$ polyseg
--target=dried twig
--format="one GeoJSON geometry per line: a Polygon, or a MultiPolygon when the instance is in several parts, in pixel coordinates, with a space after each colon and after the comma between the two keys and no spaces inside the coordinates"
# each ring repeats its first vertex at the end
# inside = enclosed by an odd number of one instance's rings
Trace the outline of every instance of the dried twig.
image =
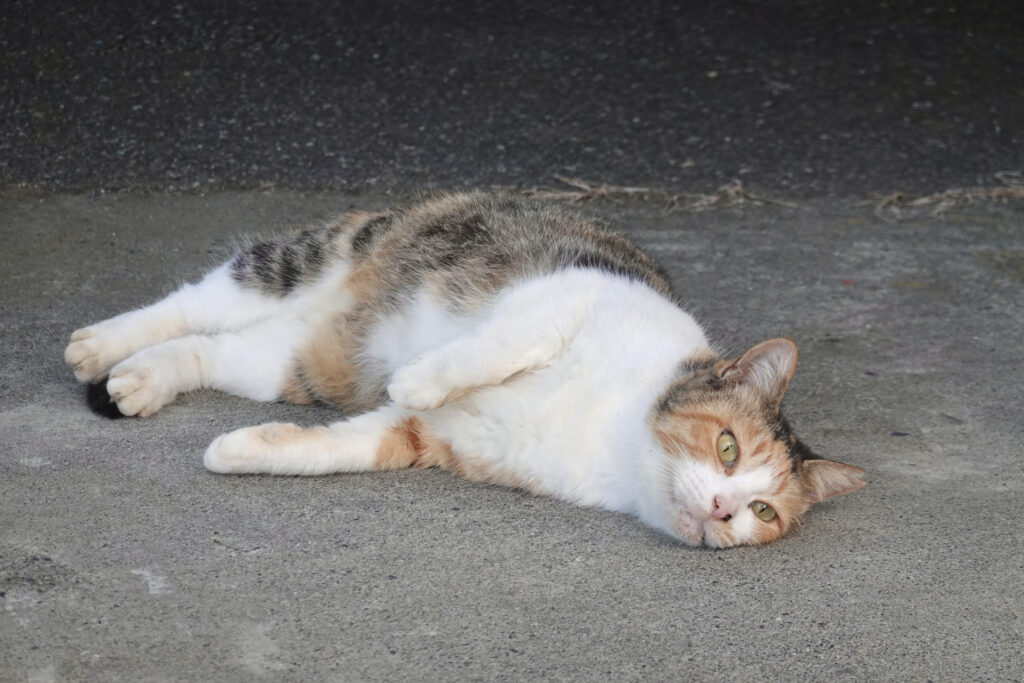
{"type": "Polygon", "coordinates": [[[1004,201],[1012,199],[1024,199],[1024,175],[1018,171],[1006,171],[993,174],[1002,185],[991,188],[956,188],[926,195],[918,196],[897,192],[873,200],[876,216],[887,221],[896,221],[914,217],[920,214],[923,207],[931,207],[930,216],[937,217],[976,202],[995,201],[1004,201]]]}
{"type": "Polygon", "coordinates": [[[583,202],[599,199],[613,199],[629,197],[643,197],[658,193],[658,191],[643,187],[618,186],[603,184],[596,185],[580,179],[557,175],[553,177],[564,184],[576,189],[572,190],[563,190],[544,188],[533,188],[521,191],[523,194],[551,200],[583,202]]]}
{"type": "Polygon", "coordinates": [[[774,204],[795,208],[799,206],[795,204],[754,194],[746,190],[738,179],[727,183],[711,194],[691,193],[672,193],[661,189],[633,186],[619,186],[591,182],[564,176],[554,176],[556,180],[574,189],[556,189],[537,187],[523,190],[521,194],[559,201],[584,202],[601,199],[615,201],[636,198],[655,200],[664,203],[671,210],[702,211],[739,206],[745,204],[774,204]]]}

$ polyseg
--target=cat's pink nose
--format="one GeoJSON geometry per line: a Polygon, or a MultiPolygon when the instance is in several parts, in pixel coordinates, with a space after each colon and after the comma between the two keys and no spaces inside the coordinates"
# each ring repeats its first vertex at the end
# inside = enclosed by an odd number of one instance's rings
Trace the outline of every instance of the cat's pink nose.
{"type": "Polygon", "coordinates": [[[718,496],[714,496],[713,503],[712,518],[725,521],[728,521],[732,515],[730,509],[725,505],[723,503],[718,496]]]}

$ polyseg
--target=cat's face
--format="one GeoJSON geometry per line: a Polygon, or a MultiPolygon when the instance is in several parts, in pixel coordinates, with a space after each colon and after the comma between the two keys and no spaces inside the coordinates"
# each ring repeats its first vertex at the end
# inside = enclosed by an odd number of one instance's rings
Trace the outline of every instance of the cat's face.
{"type": "Polygon", "coordinates": [[[652,479],[653,495],[660,498],[660,527],[687,544],[719,547],[771,543],[795,526],[813,503],[863,487],[861,469],[818,458],[793,436],[779,413],[779,405],[796,367],[797,347],[790,340],[778,339],[759,344],[737,360],[698,359],[688,364],[681,378],[670,387],[651,414],[651,429],[663,451],[658,473],[652,479]]]}

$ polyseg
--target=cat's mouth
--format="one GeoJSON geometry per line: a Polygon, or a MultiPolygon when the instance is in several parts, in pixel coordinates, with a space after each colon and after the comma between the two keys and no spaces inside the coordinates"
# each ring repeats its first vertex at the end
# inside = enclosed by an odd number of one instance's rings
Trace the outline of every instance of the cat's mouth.
{"type": "Polygon", "coordinates": [[[684,510],[678,510],[676,514],[673,526],[673,530],[676,535],[689,544],[698,546],[703,545],[705,537],[705,526],[703,521],[696,518],[684,510]]]}
{"type": "Polygon", "coordinates": [[[696,516],[681,508],[676,511],[672,526],[673,534],[688,544],[696,546],[705,546],[715,548],[721,548],[735,545],[735,540],[724,522],[705,516],[696,516]]]}

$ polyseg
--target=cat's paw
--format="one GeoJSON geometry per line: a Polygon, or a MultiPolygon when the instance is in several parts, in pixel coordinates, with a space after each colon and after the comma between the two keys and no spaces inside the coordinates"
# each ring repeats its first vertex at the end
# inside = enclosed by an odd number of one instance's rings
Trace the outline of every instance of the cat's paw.
{"type": "Polygon", "coordinates": [[[399,406],[413,410],[425,411],[440,407],[450,400],[452,390],[441,381],[439,375],[422,357],[396,371],[387,389],[390,398],[399,406]]]}
{"type": "Polygon", "coordinates": [[[218,436],[208,447],[204,455],[204,465],[208,470],[219,473],[257,473],[274,471],[273,463],[275,453],[300,437],[304,430],[296,425],[287,423],[272,423],[256,426],[243,428],[218,436]]]}
{"type": "Polygon", "coordinates": [[[79,329],[72,333],[70,343],[65,350],[64,359],[73,369],[76,379],[83,382],[93,382],[107,376],[111,368],[123,358],[123,349],[114,335],[103,329],[103,323],[79,329]]]}
{"type": "Polygon", "coordinates": [[[159,364],[146,359],[144,351],[112,367],[106,387],[112,401],[116,403],[120,412],[128,416],[149,417],[176,397],[178,392],[159,364]]]}

